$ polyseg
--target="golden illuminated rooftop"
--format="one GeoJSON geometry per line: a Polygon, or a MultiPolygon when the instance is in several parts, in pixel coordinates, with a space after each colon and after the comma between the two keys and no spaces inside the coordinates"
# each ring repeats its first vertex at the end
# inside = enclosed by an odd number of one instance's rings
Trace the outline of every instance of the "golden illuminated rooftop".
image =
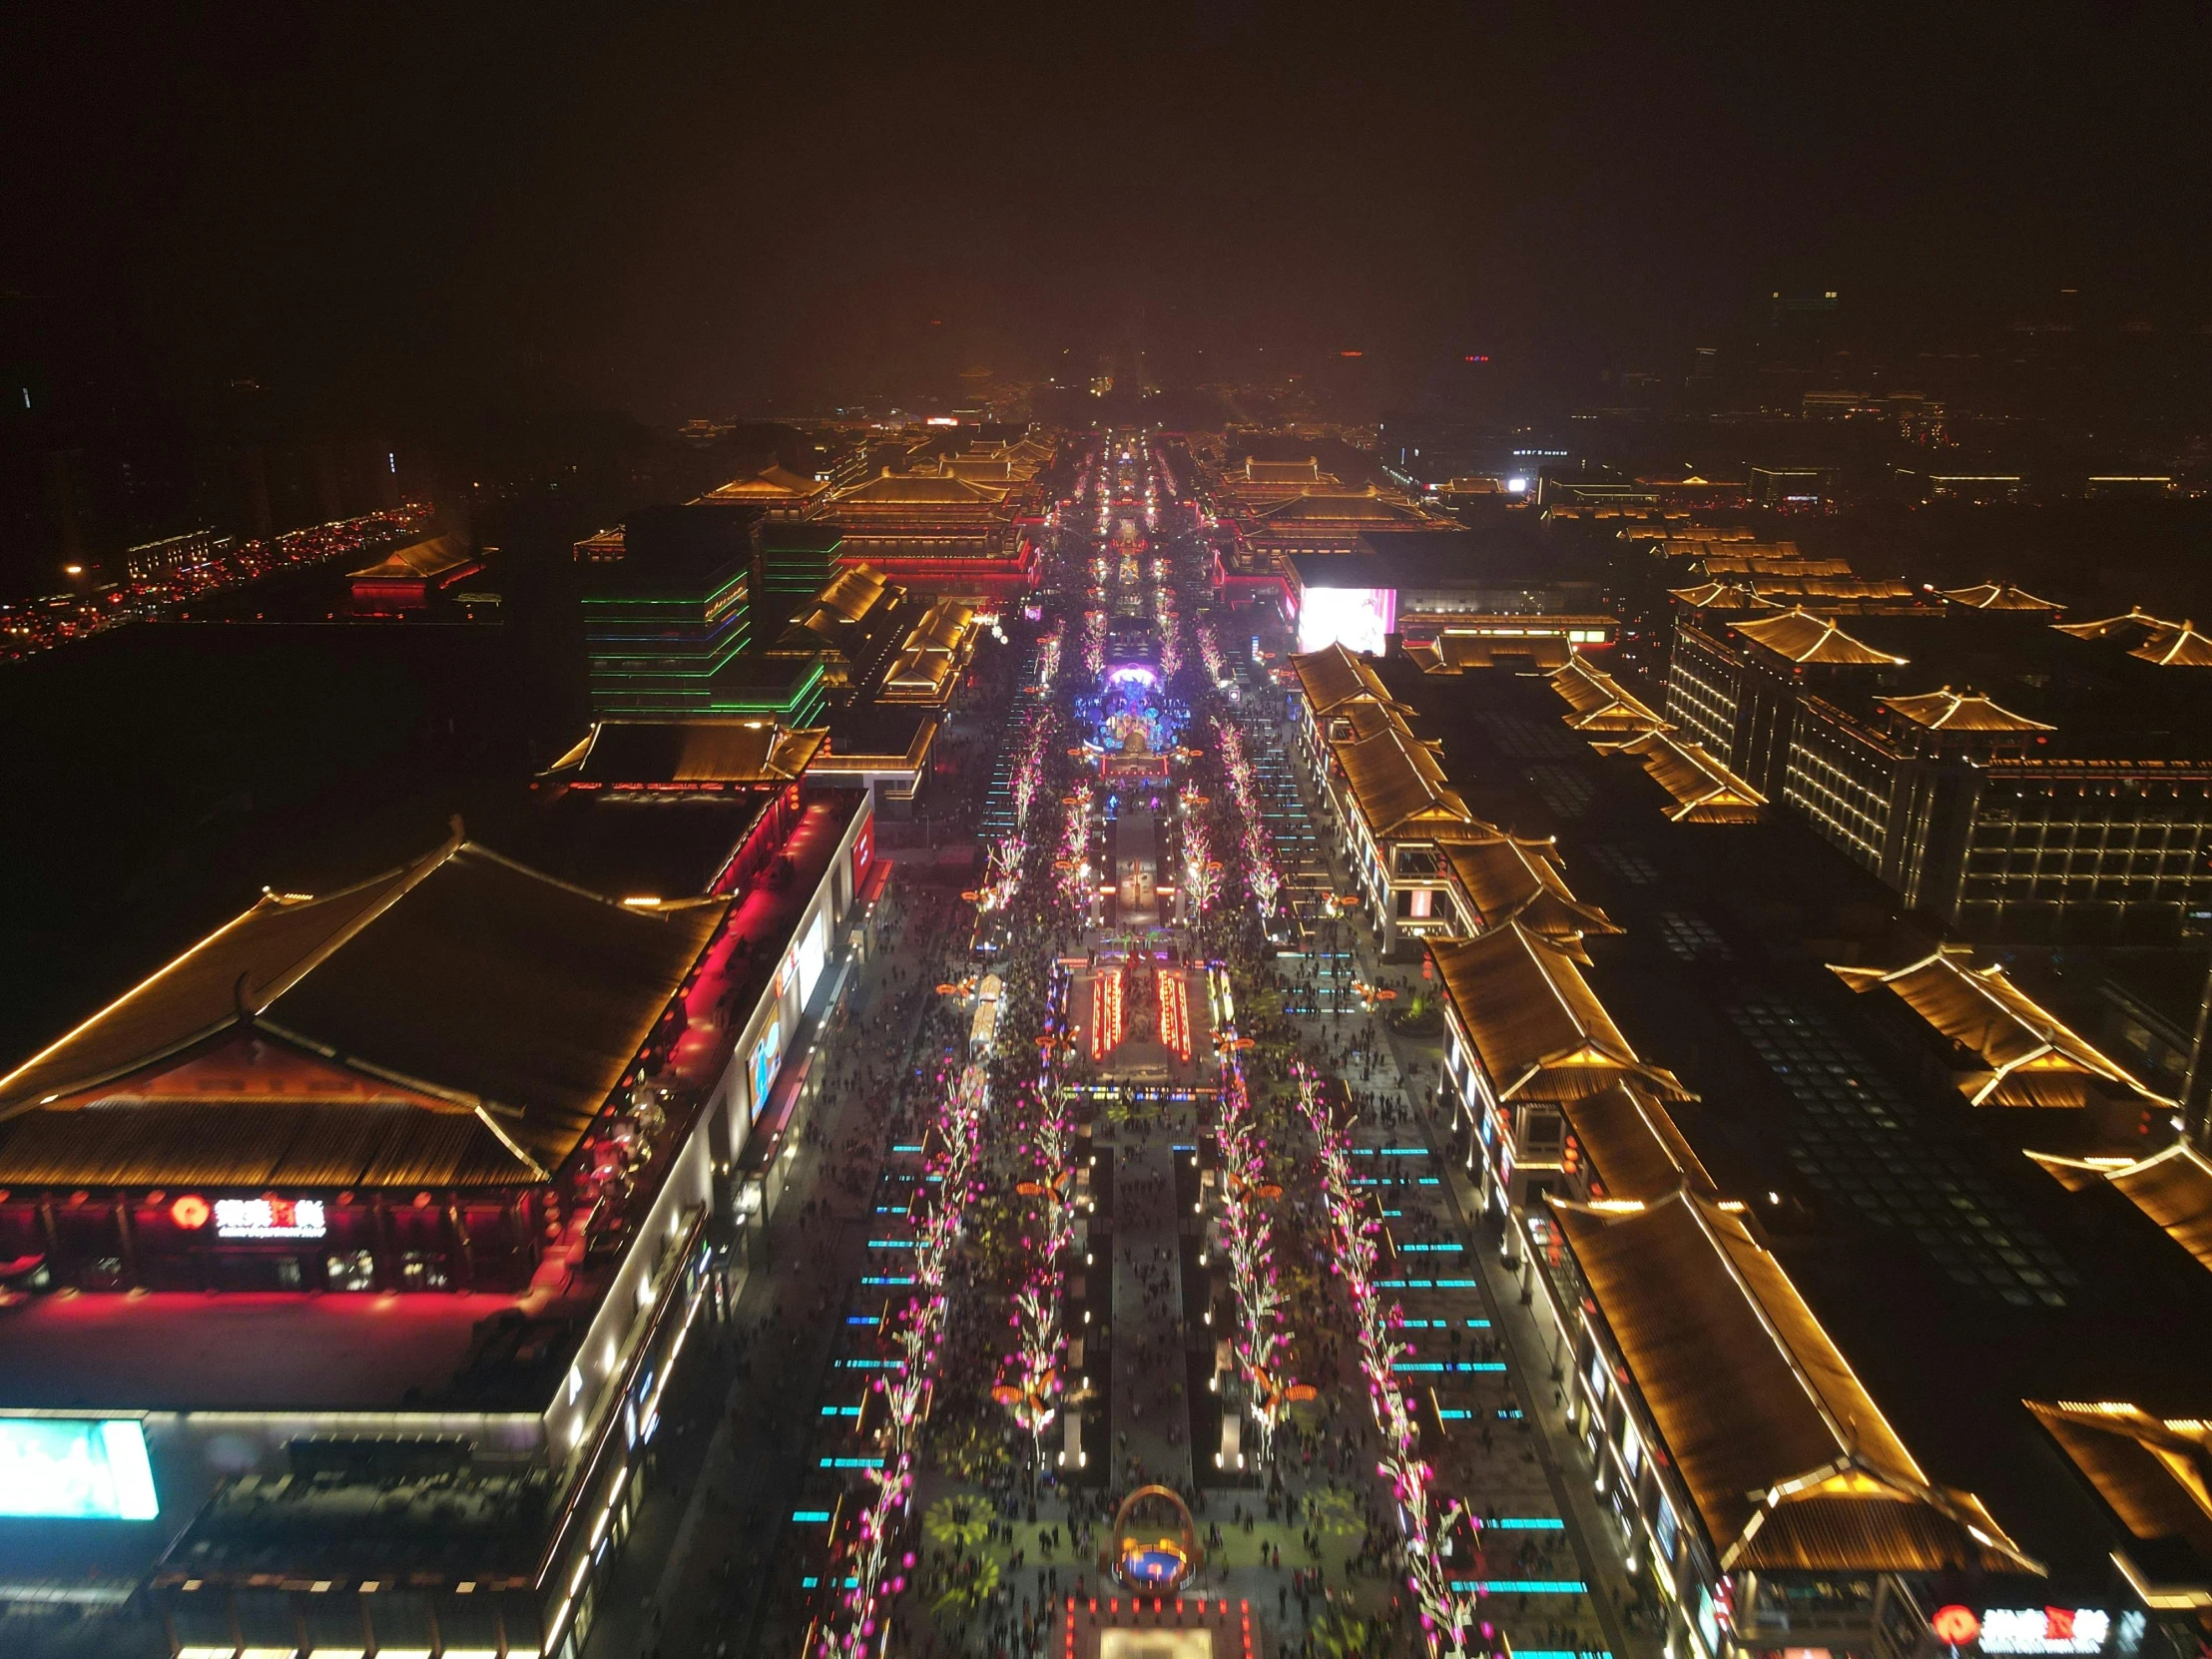
{"type": "Polygon", "coordinates": [[[1733,623],[1734,631],[1764,649],[1795,663],[1833,666],[1902,665],[1907,659],[1871,647],[1844,632],[1833,619],[1820,616],[1799,607],[1774,617],[1733,623]]]}
{"type": "Polygon", "coordinates": [[[1755,822],[1767,804],[1767,798],[1698,744],[1680,742],[1664,731],[1651,731],[1624,742],[1593,743],[1603,751],[1631,756],[1642,764],[1648,774],[1675,802],[1666,815],[1674,822],[1736,824],[1755,822]]]}
{"type": "Polygon", "coordinates": [[[2049,732],[2056,728],[2006,710],[1985,696],[1969,692],[1961,693],[1946,687],[1932,693],[1883,697],[1877,701],[1905,719],[1928,731],[1986,733],[2016,733],[2049,732]]]}
{"type": "Polygon", "coordinates": [[[1939,597],[1953,605],[1975,610],[2061,612],[2064,607],[2039,598],[2010,583],[1986,581],[1966,588],[1940,591],[1939,597]]]}
{"type": "Polygon", "coordinates": [[[705,503],[744,505],[800,503],[810,502],[828,492],[828,483],[787,469],[778,462],[749,477],[730,481],[700,497],[705,503]]]}
{"type": "Polygon", "coordinates": [[[2108,1183],[2207,1269],[2212,1269],[2212,1161],[2185,1141],[2177,1141],[2162,1151],[2142,1159],[2078,1159],[2032,1152],[2026,1155],[2070,1191],[2080,1191],[2108,1183]]]}
{"type": "Polygon", "coordinates": [[[1554,841],[1522,838],[1490,826],[1479,826],[1470,835],[1443,844],[1441,850],[1451,882],[1473,910],[1480,931],[1514,921],[1568,949],[1585,961],[1580,940],[1587,934],[1618,934],[1623,930],[1600,908],[1577,899],[1564,880],[1554,841]]]}
{"type": "Polygon", "coordinates": [[[1577,654],[1549,679],[1551,687],[1569,707],[1562,719],[1576,731],[1610,734],[1636,734],[1674,730],[1664,718],[1627,691],[1613,678],[1577,654]]]}
{"type": "Polygon", "coordinates": [[[1570,949],[1513,920],[1468,940],[1432,941],[1430,948],[1448,1005],[1500,1099],[1563,1100],[1593,1094],[1621,1080],[1634,1079],[1661,1097],[1686,1100],[1690,1094],[1670,1070],[1641,1061],[1583,977],[1570,949]]]}
{"type": "Polygon", "coordinates": [[[1886,986],[1939,1033],[1979,1063],[1955,1076],[1956,1086],[1970,1104],[2027,1107],[2076,1107],[2088,1104],[2093,1084],[2102,1083],[2162,1105],[2170,1105],[2017,987],[1999,964],[1971,969],[1962,950],[1940,949],[1895,970],[1834,964],[1830,970],[1857,992],[1886,986]]]}
{"type": "Polygon", "coordinates": [[[1696,1511],[1695,1517],[1723,1571],[2040,1573],[1973,1495],[1932,1483],[1777,1261],[1738,1215],[1694,1193],[1679,1191],[1652,1203],[1614,1212],[1551,1199],[1555,1223],[1696,1511]]]}

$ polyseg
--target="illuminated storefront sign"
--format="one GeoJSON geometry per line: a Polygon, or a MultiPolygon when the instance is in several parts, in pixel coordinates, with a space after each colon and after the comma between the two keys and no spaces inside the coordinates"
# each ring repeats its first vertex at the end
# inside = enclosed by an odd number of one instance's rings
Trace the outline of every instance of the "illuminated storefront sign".
{"type": "Polygon", "coordinates": [[[15,1418],[0,1418],[0,1516],[75,1519],[152,1520],[159,1508],[142,1426],[133,1419],[15,1418]]]}
{"type": "Polygon", "coordinates": [[[325,1235],[325,1210],[321,1200],[262,1198],[258,1199],[220,1199],[214,1205],[217,1235],[227,1239],[318,1239],[325,1235]]]}
{"type": "Polygon", "coordinates": [[[2110,1631],[2109,1613],[2101,1609],[2045,1607],[2041,1608],[1985,1609],[1980,1616],[1980,1644],[1984,1653],[2019,1654],[2094,1654],[2101,1650],[2110,1631]]]}

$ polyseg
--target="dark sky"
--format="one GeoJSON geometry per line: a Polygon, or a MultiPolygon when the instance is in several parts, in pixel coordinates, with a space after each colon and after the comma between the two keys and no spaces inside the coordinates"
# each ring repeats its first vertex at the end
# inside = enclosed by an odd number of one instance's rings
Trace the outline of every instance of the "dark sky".
{"type": "Polygon", "coordinates": [[[2209,314],[2205,7],[1768,5],[1719,8],[1384,3],[1295,8],[1221,0],[1193,6],[511,5],[452,0],[438,6],[12,7],[0,29],[7,167],[0,288],[67,300],[176,384],[250,373],[331,402],[542,390],[656,417],[918,386],[972,364],[1019,370],[1143,337],[1164,364],[1358,347],[1394,362],[1482,349],[1533,360],[1661,358],[1741,320],[1769,287],[1840,287],[1863,309],[1926,326],[2031,306],[2059,283],[2079,283],[2091,305],[2189,327],[2209,314]]]}

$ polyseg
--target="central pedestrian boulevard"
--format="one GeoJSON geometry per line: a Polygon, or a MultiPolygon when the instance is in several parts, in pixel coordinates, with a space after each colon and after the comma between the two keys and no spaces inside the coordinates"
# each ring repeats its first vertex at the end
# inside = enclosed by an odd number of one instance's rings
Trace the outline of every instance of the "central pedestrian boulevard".
{"type": "Polygon", "coordinates": [[[877,1008],[824,1120],[844,1126],[843,1159],[772,1273],[784,1290],[744,1362],[772,1380],[770,1397],[736,1407],[708,1453],[735,1465],[729,1513],[687,1518],[679,1570],[696,1581],[724,1549],[711,1617],[638,1633],[643,1655],[920,1656],[1539,1655],[1541,1659],[1628,1659],[1614,1601],[1619,1535],[1575,1520],[1575,1463],[1543,1433],[1558,1381],[1516,1304],[1491,1297],[1485,1238],[1469,1229],[1429,1133],[1435,1045],[1393,1030],[1370,996],[1390,971],[1329,895],[1350,889],[1295,752],[1276,668],[1289,647],[1272,612],[1224,608],[1181,448],[1125,432],[1095,441],[1067,471],[1037,592],[1001,618],[1018,672],[978,738],[975,863],[932,885],[932,861],[901,860],[892,888],[932,923],[895,941],[877,1008]]]}

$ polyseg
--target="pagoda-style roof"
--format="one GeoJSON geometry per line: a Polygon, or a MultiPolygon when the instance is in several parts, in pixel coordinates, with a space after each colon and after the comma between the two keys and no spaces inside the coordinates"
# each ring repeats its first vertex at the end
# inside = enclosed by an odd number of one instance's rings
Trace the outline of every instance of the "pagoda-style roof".
{"type": "Polygon", "coordinates": [[[1426,515],[1409,506],[1383,498],[1371,487],[1359,492],[1311,491],[1264,508],[1255,515],[1264,529],[1293,528],[1310,524],[1360,523],[1371,526],[1381,524],[1424,524],[1430,522],[1426,515]]]}
{"type": "Polygon", "coordinates": [[[2193,623],[2186,621],[2155,631],[2128,654],[2163,667],[2212,668],[2212,639],[2194,630],[2193,623]]]}
{"type": "Polygon", "coordinates": [[[1443,844],[1442,851],[1449,874],[1475,910],[1479,929],[1485,930],[1509,922],[1516,922],[1584,959],[1580,940],[1587,934],[1618,934],[1624,930],[1600,908],[1577,899],[1563,878],[1554,841],[1526,839],[1484,825],[1470,836],[1443,844]]]}
{"type": "Polygon", "coordinates": [[[769,505],[810,502],[826,493],[830,487],[826,482],[793,471],[776,462],[753,476],[727,482],[702,496],[701,501],[717,504],[758,504],[769,505]]]}
{"type": "Polygon", "coordinates": [[[2026,1155],[2072,1192],[2105,1183],[2116,1189],[2202,1265],[2212,1270],[2212,1161],[2186,1141],[2179,1141],[2144,1159],[2076,1159],[2034,1152],[2026,1155]]]}
{"type": "Polygon", "coordinates": [[[2202,1418],[2162,1419],[2131,1403],[2107,1401],[2022,1401],[2135,1542],[2135,1547],[2116,1553],[2123,1572],[2142,1600],[2154,1608],[2201,1608],[2212,1605],[2212,1423],[2202,1418]]]}
{"type": "Polygon", "coordinates": [[[1311,485],[1334,484],[1338,482],[1335,477],[1321,472],[1317,457],[1310,456],[1301,461],[1269,461],[1247,456],[1240,475],[1247,482],[1267,484],[1296,484],[1311,485]]]}
{"type": "Polygon", "coordinates": [[[818,597],[816,604],[844,620],[856,621],[865,616],[886,594],[898,592],[882,577],[863,563],[846,566],[837,571],[818,597]]]}
{"type": "Polygon", "coordinates": [[[939,600],[928,609],[903,640],[877,694],[878,701],[938,704],[946,699],[973,650],[974,614],[970,607],[952,600],[939,600]]]}
{"type": "Polygon", "coordinates": [[[2138,644],[2158,634],[2169,633],[2183,626],[2153,616],[2137,606],[2126,613],[2085,622],[2053,624],[2057,631],[2088,641],[2120,641],[2138,644]]]}
{"type": "Polygon", "coordinates": [[[1904,719],[1928,731],[1971,733],[2025,733],[2054,731],[2054,727],[2008,711],[1983,695],[1944,688],[1936,692],[1882,697],[1877,701],[1904,719]]]}
{"type": "Polygon", "coordinates": [[[1986,581],[1959,590],[1941,590],[1938,596],[1948,603],[1969,609],[2003,611],[2035,611],[2056,614],[2063,611],[2064,606],[2041,599],[2010,583],[1986,581]]]}
{"type": "Polygon", "coordinates": [[[1035,470],[1034,466],[1020,465],[1002,453],[988,454],[969,454],[946,457],[940,461],[939,470],[946,475],[990,486],[1008,489],[1026,480],[1035,470]]]}
{"type": "Polygon", "coordinates": [[[1763,597],[1748,582],[1710,579],[1700,585],[1669,590],[1671,596],[1694,608],[1727,611],[1750,611],[1762,609],[1779,609],[1775,602],[1763,597]]]}
{"type": "Polygon", "coordinates": [[[1350,703],[1364,699],[1386,705],[1393,700],[1367,660],[1337,643],[1319,651],[1292,655],[1289,663],[1315,718],[1324,720],[1350,703]]]}
{"type": "Polygon", "coordinates": [[[1636,734],[1674,730],[1664,718],[1621,687],[1617,681],[1577,654],[1548,680],[1552,688],[1568,706],[1568,713],[1562,717],[1566,724],[1577,731],[1607,734],[1636,734]]]}
{"type": "Polygon", "coordinates": [[[663,721],[609,719],[595,723],[585,737],[548,770],[547,778],[618,786],[678,783],[745,785],[780,785],[799,781],[826,737],[822,730],[794,730],[771,720],[740,718],[701,718],[663,721]]]}
{"type": "Polygon", "coordinates": [[[876,477],[848,487],[837,494],[832,505],[844,505],[984,508],[999,506],[1008,491],[1002,486],[992,486],[940,473],[894,473],[886,469],[876,477]]]}
{"type": "Polygon", "coordinates": [[[877,627],[893,618],[907,590],[890,584],[864,564],[841,568],[816,597],[794,616],[771,649],[775,655],[801,655],[818,652],[831,653],[841,661],[860,653],[862,641],[872,636],[877,627]]]}
{"type": "Polygon", "coordinates": [[[450,840],[410,864],[325,896],[272,893],[0,1079],[0,1181],[112,1185],[190,1181],[241,1185],[511,1182],[543,1180],[570,1155],[634,1062],[728,911],[725,899],[635,909],[539,874],[463,838],[457,827],[450,840]]]}
{"type": "Polygon", "coordinates": [[[1776,1261],[1737,1214],[1701,1196],[1681,1191],[1632,1211],[1610,1213],[1552,1198],[1551,1210],[1664,1449],[1686,1488],[1720,1570],[1933,1574],[1962,1571],[2041,1572],[2007,1537],[1975,1496],[1932,1483],[1776,1261]]]}
{"type": "Polygon", "coordinates": [[[433,580],[471,563],[473,557],[466,537],[456,533],[448,533],[415,542],[388,552],[376,562],[347,573],[350,580],[433,580]]]}
{"type": "Polygon", "coordinates": [[[1768,802],[1765,796],[1699,745],[1681,742],[1662,731],[1652,731],[1625,742],[1595,744],[1599,749],[1635,758],[1676,804],[1666,815],[1674,822],[1733,824],[1755,822],[1768,802]]]}
{"type": "Polygon", "coordinates": [[[1516,670],[1553,671],[1565,665],[1573,656],[1572,644],[1561,634],[1496,634],[1447,629],[1431,641],[1404,641],[1402,653],[1424,673],[1453,675],[1504,667],[1516,670]]]}
{"type": "Polygon", "coordinates": [[[1592,1192],[1607,1201],[1654,1203],[1684,1188],[1705,1198],[1719,1197],[1710,1176],[1676,1124],[1659,1102],[1633,1083],[1619,1081],[1589,1095],[1560,1103],[1562,1112],[1602,1193],[1592,1192]]]}
{"type": "Polygon", "coordinates": [[[1855,575],[1848,560],[1840,558],[1811,558],[1800,556],[1792,549],[1785,551],[1779,547],[1771,551],[1734,551],[1707,555],[1702,561],[1702,573],[1710,577],[1724,576],[1851,579],[1855,575]]]}
{"type": "Polygon", "coordinates": [[[1688,1092],[1671,1071],[1641,1061],[1589,987],[1568,949],[1513,920],[1467,941],[1432,941],[1430,948],[1448,1002],[1500,1100],[1571,1101],[1632,1077],[1665,1098],[1688,1099],[1688,1092]]]}
{"type": "Polygon", "coordinates": [[[1998,964],[1971,970],[1962,951],[1942,949],[1896,969],[1832,965],[1833,973],[1861,993],[1886,985],[1940,1034],[1970,1054],[1981,1064],[1956,1076],[1957,1087],[1972,1105],[2072,1107],[2087,1104],[2093,1083],[2105,1083],[2160,1104],[2173,1103],[2157,1095],[2019,989],[1998,964]]]}
{"type": "Polygon", "coordinates": [[[1903,665],[1907,659],[1871,647],[1844,632],[1834,620],[1796,607],[1776,617],[1756,619],[1733,624],[1734,631],[1762,648],[1795,663],[1834,666],[1903,665]]]}
{"type": "Polygon", "coordinates": [[[1433,752],[1413,736],[1401,720],[1386,720],[1369,735],[1334,744],[1331,751],[1344,772],[1354,803],[1370,831],[1378,840],[1408,835],[1453,834],[1477,823],[1459,795],[1449,787],[1433,752]]]}

